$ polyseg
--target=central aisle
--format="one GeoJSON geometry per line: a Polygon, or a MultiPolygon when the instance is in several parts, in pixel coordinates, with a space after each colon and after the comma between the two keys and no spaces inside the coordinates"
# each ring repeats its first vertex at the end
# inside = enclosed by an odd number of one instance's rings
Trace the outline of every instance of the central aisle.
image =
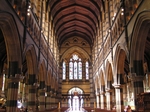
{"type": "Polygon", "coordinates": [[[83,109],[77,110],[73,110],[69,108],[69,109],[64,112],[88,112],[86,110],[82,108],[83,109]]]}

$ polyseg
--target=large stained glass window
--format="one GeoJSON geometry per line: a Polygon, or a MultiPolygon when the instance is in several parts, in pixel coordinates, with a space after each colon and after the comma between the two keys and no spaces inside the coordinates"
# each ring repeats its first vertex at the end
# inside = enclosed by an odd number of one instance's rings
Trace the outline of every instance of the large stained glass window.
{"type": "Polygon", "coordinates": [[[63,62],[63,75],[62,79],[65,80],[66,78],[66,64],[67,63],[63,62]]]}
{"type": "Polygon", "coordinates": [[[69,79],[73,79],[73,62],[70,62],[69,65],[69,79]]]}
{"type": "Polygon", "coordinates": [[[77,66],[78,66],[76,61],[75,63],[74,61],[74,79],[78,79],[77,76],[78,71],[77,66]]]}
{"type": "MultiPolygon", "coordinates": [[[[82,80],[82,62],[79,62],[79,67],[78,65],[79,73],[78,71],[79,76],[78,74],[80,80],[81,78],[82,80]]],[[[80,61],[80,60],[79,59],[79,61],[80,61]]]]}
{"type": "Polygon", "coordinates": [[[87,60],[86,62],[86,80],[90,79],[89,78],[89,64],[87,60]]]}
{"type": "MultiPolygon", "coordinates": [[[[65,80],[66,80],[66,76],[67,72],[66,74],[67,70],[66,72],[67,69],[70,71],[68,71],[69,75],[68,73],[69,77],[69,80],[82,80],[83,74],[82,75],[83,70],[82,72],[82,67],[83,65],[82,60],[78,55],[74,54],[74,56],[73,54],[69,61],[69,65],[68,68],[65,68],[67,67],[66,64],[65,60],[62,64],[63,66],[62,71],[63,69],[62,75],[62,79],[65,80]]],[[[86,78],[86,80],[89,80],[89,63],[87,60],[85,64],[85,68],[84,71],[85,69],[85,74],[84,74],[86,78]]]]}
{"type": "Polygon", "coordinates": [[[69,67],[69,79],[71,80],[75,80],[82,79],[82,64],[81,60],[82,62],[81,58],[78,57],[78,55],[73,55],[71,59],[70,58],[69,67]]]}

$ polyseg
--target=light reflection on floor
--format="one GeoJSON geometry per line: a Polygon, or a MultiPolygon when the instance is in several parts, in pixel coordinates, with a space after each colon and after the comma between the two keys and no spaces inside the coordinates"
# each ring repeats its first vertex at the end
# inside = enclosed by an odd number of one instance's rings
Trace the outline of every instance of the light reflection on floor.
{"type": "Polygon", "coordinates": [[[66,112],[88,112],[84,110],[86,109],[81,108],[83,109],[78,110],[80,109],[76,110],[67,109],[69,110],[66,112]]]}
{"type": "Polygon", "coordinates": [[[68,112],[83,112],[85,111],[75,110],[71,110],[68,112]]]}

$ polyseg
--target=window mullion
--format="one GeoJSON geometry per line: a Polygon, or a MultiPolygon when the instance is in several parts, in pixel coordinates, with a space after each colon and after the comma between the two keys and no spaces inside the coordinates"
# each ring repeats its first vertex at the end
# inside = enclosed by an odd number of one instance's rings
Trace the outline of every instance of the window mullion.
{"type": "Polygon", "coordinates": [[[79,79],[79,61],[77,61],[77,79],[79,79]]]}
{"type": "Polygon", "coordinates": [[[74,60],[73,63],[73,79],[75,79],[74,74],[74,60]]]}

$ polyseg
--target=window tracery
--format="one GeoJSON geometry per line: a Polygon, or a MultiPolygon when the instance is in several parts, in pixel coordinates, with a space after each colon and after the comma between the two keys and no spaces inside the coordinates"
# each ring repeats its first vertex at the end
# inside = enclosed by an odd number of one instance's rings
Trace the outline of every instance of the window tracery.
{"type": "Polygon", "coordinates": [[[87,80],[89,80],[89,63],[87,60],[84,64],[83,61],[77,54],[73,54],[71,58],[69,59],[68,66],[66,66],[66,62],[64,61],[62,64],[62,79],[65,80],[66,80],[66,76],[68,73],[69,80],[82,80],[83,78],[83,77],[87,80]]]}

